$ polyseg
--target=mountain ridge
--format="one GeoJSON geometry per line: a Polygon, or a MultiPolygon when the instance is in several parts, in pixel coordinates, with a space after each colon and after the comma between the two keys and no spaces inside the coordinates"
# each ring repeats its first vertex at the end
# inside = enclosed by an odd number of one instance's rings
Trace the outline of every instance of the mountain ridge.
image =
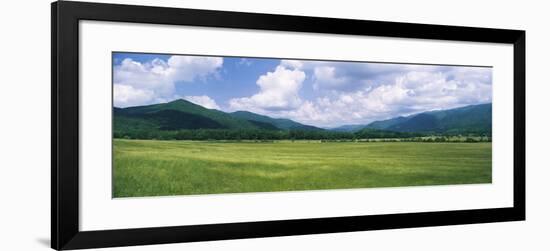
{"type": "Polygon", "coordinates": [[[280,129],[287,130],[323,130],[323,129],[313,126],[302,124],[289,119],[281,118],[273,118],[268,116],[262,115],[247,111],[236,111],[229,114],[235,117],[255,121],[269,123],[275,126],[280,129]]]}
{"type": "Polygon", "coordinates": [[[375,121],[365,125],[344,125],[336,128],[326,129],[304,124],[285,118],[275,118],[247,111],[224,112],[219,110],[207,108],[183,99],[178,99],[171,102],[140,106],[121,108],[114,107],[113,110],[115,131],[121,131],[136,130],[141,131],[154,130],[169,131],[203,129],[248,130],[291,131],[328,131],[348,133],[355,133],[363,130],[363,133],[370,133],[374,130],[403,133],[448,134],[472,133],[477,134],[490,134],[492,125],[492,103],[472,105],[450,109],[423,112],[407,116],[399,116],[385,120],[375,121]]]}
{"type": "Polygon", "coordinates": [[[482,104],[470,105],[449,109],[428,111],[414,114],[407,116],[400,116],[384,120],[376,121],[367,124],[362,128],[356,131],[366,128],[399,132],[445,133],[454,134],[466,133],[489,134],[492,132],[492,103],[486,103],[482,104]]]}
{"type": "Polygon", "coordinates": [[[261,130],[324,130],[316,127],[302,124],[289,119],[277,119],[255,113],[244,111],[240,111],[228,113],[214,109],[209,109],[199,105],[183,99],[178,99],[165,103],[161,103],[149,105],[122,108],[114,107],[113,109],[115,129],[147,129],[166,130],[197,129],[220,129],[261,130]]]}

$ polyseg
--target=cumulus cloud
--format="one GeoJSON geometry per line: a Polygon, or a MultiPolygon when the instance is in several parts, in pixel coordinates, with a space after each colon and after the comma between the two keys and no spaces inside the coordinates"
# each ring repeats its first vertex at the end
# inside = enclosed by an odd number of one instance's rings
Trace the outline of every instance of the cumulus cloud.
{"type": "Polygon", "coordinates": [[[185,96],[184,99],[196,104],[204,107],[210,109],[215,109],[219,110],[220,108],[216,102],[211,98],[208,96],[205,95],[201,96],[185,96]]]}
{"type": "Polygon", "coordinates": [[[132,85],[115,84],[113,87],[113,98],[115,101],[115,106],[122,107],[128,106],[132,104],[140,104],[145,103],[154,98],[154,93],[150,91],[142,89],[135,89],[132,85]]]}
{"type": "Polygon", "coordinates": [[[315,101],[305,104],[294,112],[286,114],[290,117],[301,122],[330,127],[345,124],[365,124],[374,121],[399,116],[405,116],[410,114],[432,110],[446,109],[474,104],[487,103],[492,101],[491,69],[485,68],[470,68],[456,67],[457,68],[444,71],[435,71],[428,69],[403,72],[401,75],[397,74],[392,81],[388,81],[371,86],[366,86],[359,90],[346,92],[340,92],[320,98],[315,101]]]}
{"type": "Polygon", "coordinates": [[[359,90],[368,85],[374,85],[378,84],[383,80],[387,80],[398,74],[403,72],[414,66],[397,64],[364,63],[360,62],[321,61],[290,60],[282,60],[280,64],[293,69],[299,69],[305,71],[312,72],[314,82],[313,86],[316,90],[341,91],[350,91],[359,90]]]}
{"type": "Polygon", "coordinates": [[[289,60],[282,60],[276,71],[263,76],[267,78],[276,76],[278,72],[300,72],[300,81],[295,81],[293,86],[300,88],[303,80],[302,74],[311,75],[314,93],[308,101],[298,96],[297,88],[287,92],[280,90],[278,85],[268,85],[273,88],[262,89],[259,93],[251,97],[236,99],[232,100],[231,107],[258,112],[269,116],[289,118],[304,123],[324,127],[331,127],[346,124],[365,124],[373,121],[432,110],[447,109],[468,105],[492,102],[492,68],[472,67],[394,64],[368,63],[330,62],[289,60]],[[266,95],[272,93],[279,93],[280,95],[266,95]],[[269,109],[271,108],[286,108],[284,109],[269,109]]]}
{"type": "Polygon", "coordinates": [[[335,61],[319,61],[297,60],[282,60],[280,65],[293,69],[297,69],[311,73],[313,77],[313,87],[318,90],[323,91],[354,91],[361,90],[367,87],[373,88],[383,84],[392,83],[396,77],[402,76],[405,73],[414,71],[423,72],[437,72],[444,73],[455,70],[462,67],[427,65],[400,64],[390,63],[349,62],[335,61]]]}
{"type": "Polygon", "coordinates": [[[173,56],[168,59],[167,66],[168,64],[167,74],[175,80],[188,81],[186,82],[192,81],[196,78],[204,77],[210,74],[215,73],[217,69],[221,67],[223,63],[223,58],[219,57],[190,56],[189,56],[173,56]]]}
{"type": "Polygon", "coordinates": [[[294,109],[301,105],[302,101],[299,96],[298,93],[306,76],[304,72],[297,69],[290,70],[283,66],[279,65],[273,72],[269,72],[259,77],[256,83],[260,88],[260,91],[256,94],[250,97],[236,98],[230,100],[229,103],[230,109],[234,110],[265,111],[281,111],[294,109]]]}
{"type": "Polygon", "coordinates": [[[314,68],[314,76],[316,81],[314,85],[314,89],[319,89],[319,86],[327,87],[331,89],[336,88],[336,89],[341,88],[345,85],[350,84],[349,78],[345,76],[337,76],[336,71],[337,68],[332,66],[319,66],[314,68]]]}
{"type": "Polygon", "coordinates": [[[113,89],[114,105],[117,107],[124,107],[138,105],[142,105],[167,101],[177,97],[175,93],[175,84],[181,82],[190,82],[198,79],[205,78],[210,75],[215,75],[223,63],[223,58],[217,57],[183,56],[173,56],[166,60],[156,59],[144,63],[133,60],[129,58],[124,59],[119,65],[114,66],[113,73],[113,89]]]}

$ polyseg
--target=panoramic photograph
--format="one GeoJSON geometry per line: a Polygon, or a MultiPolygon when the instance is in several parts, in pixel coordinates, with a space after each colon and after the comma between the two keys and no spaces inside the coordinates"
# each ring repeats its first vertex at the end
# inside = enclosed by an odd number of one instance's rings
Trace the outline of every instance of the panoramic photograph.
{"type": "Polygon", "coordinates": [[[401,63],[397,62],[367,62],[222,56],[181,55],[123,52],[112,52],[113,198],[263,192],[281,192],[314,190],[479,184],[492,183],[492,67],[401,63]]]}

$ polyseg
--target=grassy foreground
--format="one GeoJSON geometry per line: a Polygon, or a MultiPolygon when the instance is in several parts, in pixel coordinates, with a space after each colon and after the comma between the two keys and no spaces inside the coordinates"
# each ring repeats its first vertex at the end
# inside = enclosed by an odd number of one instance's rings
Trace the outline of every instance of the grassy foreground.
{"type": "Polygon", "coordinates": [[[114,197],[205,194],[330,189],[430,185],[453,184],[491,183],[492,143],[420,143],[416,142],[336,143],[325,143],[301,141],[281,141],[273,143],[235,143],[186,141],[124,140],[114,139],[114,165],[113,169],[114,197]]]}

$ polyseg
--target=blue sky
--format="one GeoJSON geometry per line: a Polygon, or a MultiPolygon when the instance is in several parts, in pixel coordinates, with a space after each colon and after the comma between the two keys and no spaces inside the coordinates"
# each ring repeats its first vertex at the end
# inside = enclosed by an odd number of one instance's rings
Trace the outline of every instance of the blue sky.
{"type": "Polygon", "coordinates": [[[260,58],[194,56],[155,54],[125,53],[113,53],[113,74],[114,106],[125,107],[167,102],[177,99],[185,99],[208,108],[230,112],[240,110],[245,110],[273,117],[289,118],[302,123],[322,127],[333,127],[350,124],[364,124],[379,120],[431,110],[446,109],[474,104],[489,103],[492,99],[492,68],[484,67],[449,66],[329,61],[292,60],[260,58]]]}

